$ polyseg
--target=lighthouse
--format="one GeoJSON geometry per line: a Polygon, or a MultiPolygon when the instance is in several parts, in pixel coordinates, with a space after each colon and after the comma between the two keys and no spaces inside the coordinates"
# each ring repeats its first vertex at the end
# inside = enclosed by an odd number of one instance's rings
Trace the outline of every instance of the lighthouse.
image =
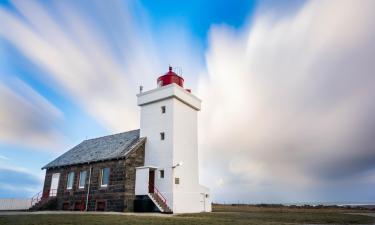
{"type": "Polygon", "coordinates": [[[204,212],[211,211],[211,201],[209,191],[207,188],[199,184],[198,141],[198,124],[197,117],[201,107],[201,100],[184,87],[184,79],[173,71],[172,67],[169,67],[169,71],[157,79],[157,88],[137,94],[137,102],[140,107],[140,136],[146,138],[145,149],[144,166],[136,168],[135,195],[139,198],[148,198],[163,212],[183,213],[204,212]]]}

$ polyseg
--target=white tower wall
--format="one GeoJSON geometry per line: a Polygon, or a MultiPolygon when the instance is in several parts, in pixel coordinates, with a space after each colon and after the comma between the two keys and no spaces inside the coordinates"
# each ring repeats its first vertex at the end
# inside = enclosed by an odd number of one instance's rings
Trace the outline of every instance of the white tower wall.
{"type": "Polygon", "coordinates": [[[155,187],[167,198],[167,204],[172,208],[173,204],[172,197],[173,190],[172,177],[172,170],[171,166],[173,163],[173,111],[173,99],[168,99],[141,106],[141,116],[140,137],[147,137],[145,148],[145,166],[158,168],[155,171],[155,187]],[[165,115],[161,113],[161,107],[165,105],[166,109],[165,115]],[[160,170],[164,170],[164,178],[159,178],[160,170]],[[164,140],[160,139],[160,132],[164,132],[165,136],[164,140]]]}
{"type": "MultiPolygon", "coordinates": [[[[207,197],[208,189],[199,185],[198,158],[197,123],[197,113],[200,109],[200,105],[201,101],[196,97],[179,86],[175,84],[171,84],[138,95],[138,103],[141,107],[141,137],[147,137],[145,149],[145,167],[154,167],[158,169],[155,172],[155,184],[161,193],[166,197],[168,206],[176,213],[211,211],[211,203],[207,197]],[[160,170],[164,170],[164,179],[159,178],[160,170]],[[165,139],[161,141],[160,136],[161,131],[165,133],[165,139]],[[165,106],[165,114],[161,110],[161,106],[165,106]],[[179,184],[175,183],[177,177],[179,180],[179,184]]],[[[141,193],[137,189],[135,193],[141,193]]]]}

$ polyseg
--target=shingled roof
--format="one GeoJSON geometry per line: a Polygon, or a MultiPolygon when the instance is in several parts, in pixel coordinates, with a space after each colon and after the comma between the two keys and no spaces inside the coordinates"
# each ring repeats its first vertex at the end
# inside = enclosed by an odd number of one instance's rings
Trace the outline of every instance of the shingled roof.
{"type": "Polygon", "coordinates": [[[71,165],[87,163],[122,158],[126,156],[128,152],[137,147],[146,140],[144,138],[140,138],[140,129],[130,131],[97,138],[86,140],[82,142],[65,153],[43,167],[42,169],[46,169],[54,167],[68,166],[71,165]]]}

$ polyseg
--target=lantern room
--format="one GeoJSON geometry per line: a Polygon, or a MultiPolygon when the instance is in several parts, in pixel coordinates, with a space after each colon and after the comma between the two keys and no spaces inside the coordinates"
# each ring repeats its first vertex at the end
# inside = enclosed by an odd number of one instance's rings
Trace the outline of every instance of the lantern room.
{"type": "Polygon", "coordinates": [[[176,73],[172,71],[172,67],[170,65],[169,67],[169,71],[165,74],[161,76],[157,79],[157,86],[160,87],[161,87],[174,83],[180,86],[181,87],[183,87],[184,79],[176,74],[176,73]]]}

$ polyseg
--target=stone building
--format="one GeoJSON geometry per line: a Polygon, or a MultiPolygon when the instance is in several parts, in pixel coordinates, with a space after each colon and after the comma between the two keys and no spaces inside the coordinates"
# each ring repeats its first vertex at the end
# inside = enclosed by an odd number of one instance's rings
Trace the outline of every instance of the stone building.
{"type": "Polygon", "coordinates": [[[135,197],[135,174],[136,168],[144,165],[144,152],[146,138],[139,138],[139,130],[136,130],[88,140],[84,141],[42,168],[46,170],[43,194],[57,198],[57,210],[81,210],[86,209],[90,211],[98,210],[115,211],[133,211],[133,204],[135,197]]]}
{"type": "Polygon", "coordinates": [[[183,89],[184,79],[172,71],[171,66],[168,72],[157,79],[157,88],[137,94],[138,104],[141,109],[140,129],[102,137],[86,140],[81,143],[43,167],[46,171],[44,186],[41,199],[37,199],[35,209],[54,201],[52,208],[60,210],[115,211],[158,211],[168,213],[189,213],[206,211],[211,211],[211,201],[208,188],[199,185],[197,118],[201,105],[201,100],[191,93],[190,89],[183,89]]]}

